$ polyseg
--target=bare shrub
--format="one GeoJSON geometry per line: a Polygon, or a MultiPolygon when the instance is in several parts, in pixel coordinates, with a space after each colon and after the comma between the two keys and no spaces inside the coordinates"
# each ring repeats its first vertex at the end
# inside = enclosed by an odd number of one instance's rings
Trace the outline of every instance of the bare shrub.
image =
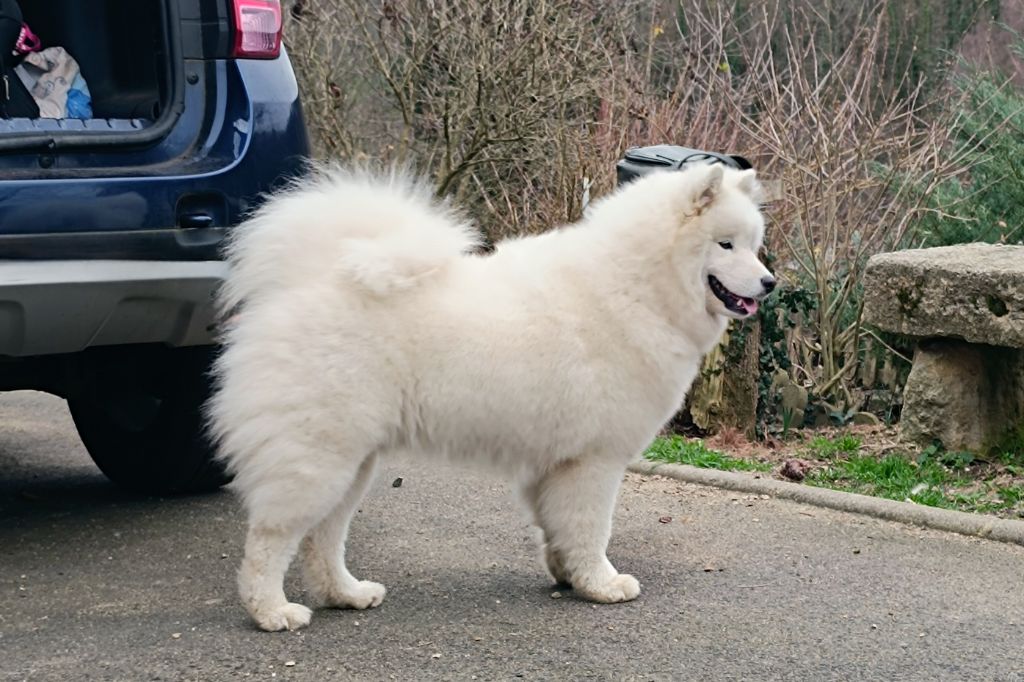
{"type": "MultiPolygon", "coordinates": [[[[591,140],[600,124],[596,119],[610,56],[622,51],[639,2],[605,3],[594,0],[556,0],[542,3],[409,0],[369,3],[358,0],[315,0],[305,3],[298,21],[292,21],[290,40],[305,87],[311,125],[324,153],[350,158],[370,157],[415,164],[434,178],[438,195],[453,195],[475,212],[492,238],[543,229],[579,216],[583,178],[610,177],[607,169],[588,168],[591,140]]],[[[614,160],[601,159],[606,168],[614,160]]],[[[612,152],[622,153],[622,142],[612,152]]]]}
{"type": "Polygon", "coordinates": [[[613,188],[615,163],[629,146],[669,142],[710,149],[749,148],[732,103],[750,96],[724,91],[748,88],[752,78],[739,79],[720,67],[730,16],[719,13],[698,33],[684,35],[677,20],[680,8],[663,0],[623,0],[614,4],[593,0],[557,0],[536,4],[513,0],[491,4],[476,0],[393,0],[372,4],[354,0],[306,0],[286,33],[304,93],[308,123],[321,154],[348,159],[369,158],[414,163],[435,179],[438,195],[455,195],[463,206],[469,206],[492,239],[539,231],[579,218],[587,194],[599,195],[613,188]]]}
{"type": "MultiPolygon", "coordinates": [[[[811,318],[792,329],[790,355],[795,378],[841,411],[859,406],[860,398],[853,390],[865,335],[859,286],[869,255],[912,245],[918,218],[934,188],[964,170],[964,150],[950,143],[958,106],[945,100],[952,91],[942,83],[927,89],[925,80],[911,78],[909,71],[886,90],[878,89],[878,77],[889,59],[888,16],[880,4],[862,17],[842,51],[829,55],[829,69],[816,66],[822,55],[814,38],[822,30],[813,14],[797,10],[771,36],[743,44],[743,57],[754,72],[767,74],[751,106],[737,102],[742,111],[740,125],[767,149],[766,170],[782,182],[782,198],[773,208],[772,251],[778,255],[782,273],[792,285],[810,289],[816,301],[811,318]],[[750,44],[765,46],[758,51],[747,49],[750,44]],[[789,64],[789,68],[781,71],[776,64],[789,64]]],[[[766,13],[761,24],[765,29],[776,23],[766,13]]]]}

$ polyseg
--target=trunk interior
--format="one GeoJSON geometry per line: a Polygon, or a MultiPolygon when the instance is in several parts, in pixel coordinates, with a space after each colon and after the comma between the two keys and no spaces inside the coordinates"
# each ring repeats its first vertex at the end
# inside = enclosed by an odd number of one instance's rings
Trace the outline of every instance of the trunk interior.
{"type": "Polygon", "coordinates": [[[78,64],[89,91],[92,116],[73,116],[69,105],[65,116],[40,116],[38,120],[0,121],[0,132],[31,132],[44,118],[85,119],[84,129],[97,128],[98,119],[122,129],[147,127],[162,117],[170,99],[172,73],[168,48],[165,0],[19,0],[25,23],[40,40],[42,48],[63,47],[78,64]]]}

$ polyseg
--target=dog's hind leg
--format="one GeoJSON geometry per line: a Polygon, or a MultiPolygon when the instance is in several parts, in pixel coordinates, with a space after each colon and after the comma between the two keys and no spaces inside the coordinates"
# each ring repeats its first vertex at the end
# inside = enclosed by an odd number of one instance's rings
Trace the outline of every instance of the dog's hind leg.
{"type": "MultiPolygon", "coordinates": [[[[300,478],[276,474],[257,481],[245,482],[243,494],[249,513],[249,527],[245,544],[245,554],[238,575],[239,592],[243,603],[259,627],[269,631],[298,629],[308,624],[311,617],[311,610],[302,604],[288,602],[283,589],[284,576],[297,551],[302,538],[328,514],[339,498],[340,491],[348,490],[356,478],[359,459],[355,459],[349,468],[344,460],[335,460],[329,476],[304,475],[300,478]]],[[[323,460],[324,452],[310,451],[306,460],[323,460]]],[[[288,452],[289,459],[302,461],[301,453],[288,452]]]]}
{"type": "Polygon", "coordinates": [[[377,456],[371,453],[361,464],[351,485],[331,511],[310,532],[303,541],[301,547],[301,558],[305,582],[313,598],[318,604],[329,607],[364,609],[377,606],[382,602],[386,592],[385,587],[379,583],[356,579],[347,569],[345,561],[345,544],[351,519],[373,478],[377,456]]]}
{"type": "Polygon", "coordinates": [[[606,557],[606,548],[610,538],[612,513],[624,470],[620,467],[589,462],[585,460],[570,460],[559,465],[544,475],[536,485],[535,508],[538,520],[545,534],[548,565],[557,581],[567,580],[580,595],[590,600],[605,603],[628,601],[637,598],[641,589],[634,576],[618,573],[606,557]]]}
{"type": "Polygon", "coordinates": [[[293,630],[306,626],[311,618],[311,610],[302,604],[288,602],[283,590],[283,579],[303,535],[314,522],[316,518],[292,516],[286,520],[256,519],[251,520],[245,543],[245,555],[238,573],[239,593],[243,603],[258,626],[266,631],[293,630]]]}
{"type": "Polygon", "coordinates": [[[521,492],[522,496],[533,515],[533,523],[541,528],[542,536],[541,550],[546,567],[558,585],[570,585],[570,578],[564,567],[564,561],[561,553],[554,548],[540,518],[539,505],[540,483],[536,482],[524,487],[521,492]]]}

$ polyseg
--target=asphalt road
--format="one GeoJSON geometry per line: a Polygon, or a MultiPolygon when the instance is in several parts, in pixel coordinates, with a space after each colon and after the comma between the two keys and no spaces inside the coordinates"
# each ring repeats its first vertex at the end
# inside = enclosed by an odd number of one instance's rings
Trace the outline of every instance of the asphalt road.
{"type": "MultiPolygon", "coordinates": [[[[630,475],[620,498],[610,556],[620,569],[637,574],[645,590],[636,603],[596,607],[567,594],[557,599],[535,555],[532,532],[505,487],[485,475],[404,460],[387,462],[353,527],[349,555],[356,574],[386,583],[389,597],[376,611],[319,611],[306,631],[270,634],[254,630],[236,600],[233,580],[243,535],[243,517],[230,493],[175,499],[138,498],[121,493],[99,476],[76,438],[62,402],[36,393],[0,395],[0,680],[425,680],[584,679],[615,680],[1024,680],[1024,549],[780,501],[630,475]]],[[[288,594],[298,595],[302,587],[292,578],[288,594]]]]}

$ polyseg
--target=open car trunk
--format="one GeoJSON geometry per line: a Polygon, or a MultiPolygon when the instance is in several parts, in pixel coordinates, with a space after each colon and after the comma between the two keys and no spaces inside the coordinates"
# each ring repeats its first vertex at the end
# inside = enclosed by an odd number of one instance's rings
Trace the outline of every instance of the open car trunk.
{"type": "MultiPolygon", "coordinates": [[[[25,23],[38,38],[41,49],[63,48],[77,64],[87,89],[86,108],[68,106],[63,112],[50,101],[39,116],[0,118],[0,150],[43,148],[54,149],[148,143],[162,137],[173,125],[174,112],[181,97],[179,45],[174,32],[177,28],[177,0],[18,0],[25,23]]],[[[40,73],[23,61],[15,68],[19,82],[38,104],[41,87],[33,93],[31,75],[40,73]]]]}

